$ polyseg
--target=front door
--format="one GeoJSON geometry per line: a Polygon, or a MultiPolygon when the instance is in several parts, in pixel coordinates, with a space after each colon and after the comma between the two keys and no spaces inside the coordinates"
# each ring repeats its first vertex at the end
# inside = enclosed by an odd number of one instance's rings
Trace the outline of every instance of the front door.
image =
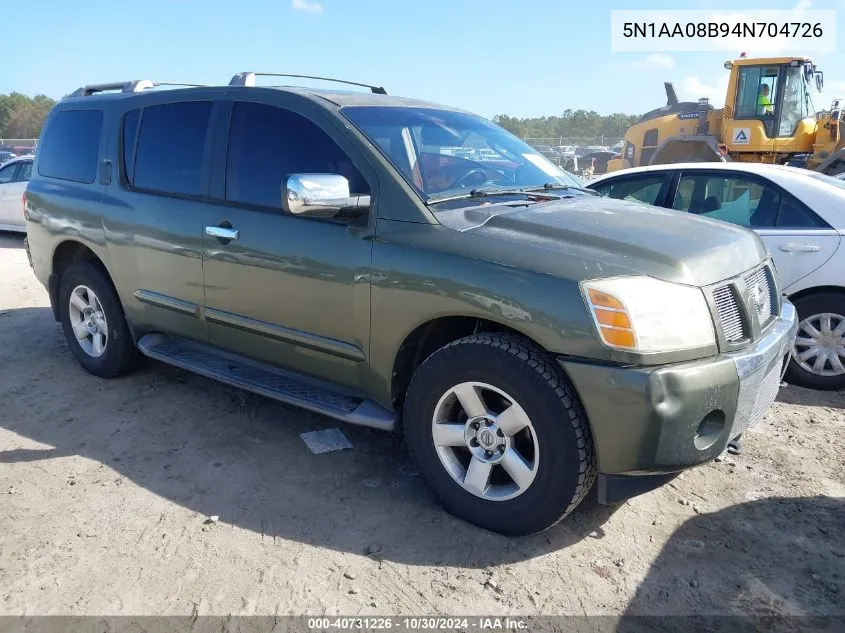
{"type": "Polygon", "coordinates": [[[19,167],[19,163],[13,163],[0,168],[0,227],[5,226],[10,228],[22,224],[22,211],[21,194],[14,185],[19,167]]]}
{"type": "Polygon", "coordinates": [[[307,374],[329,377],[335,382],[355,388],[365,388],[368,377],[365,360],[369,350],[370,319],[371,217],[354,220],[314,219],[292,216],[282,211],[280,186],[290,173],[334,173],[349,178],[352,194],[371,194],[371,187],[350,157],[315,121],[291,110],[265,103],[260,96],[231,102],[227,142],[216,154],[220,157],[215,173],[212,196],[220,201],[208,207],[204,224],[210,229],[222,227],[230,230],[230,240],[207,234],[204,239],[205,312],[211,344],[251,358],[307,374]]]}

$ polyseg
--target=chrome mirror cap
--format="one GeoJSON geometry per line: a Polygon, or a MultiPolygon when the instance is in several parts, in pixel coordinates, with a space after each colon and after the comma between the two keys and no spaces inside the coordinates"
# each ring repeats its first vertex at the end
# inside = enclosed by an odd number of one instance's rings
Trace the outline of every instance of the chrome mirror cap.
{"type": "Polygon", "coordinates": [[[349,182],[345,177],[334,174],[291,174],[282,186],[282,205],[285,211],[294,215],[328,218],[333,217],[342,209],[350,205],[350,187],[349,182]]]}

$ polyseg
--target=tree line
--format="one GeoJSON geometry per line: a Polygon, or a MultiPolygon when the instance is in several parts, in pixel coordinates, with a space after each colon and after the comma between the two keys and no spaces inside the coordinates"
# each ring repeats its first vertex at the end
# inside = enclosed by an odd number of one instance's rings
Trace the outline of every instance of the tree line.
{"type": "Polygon", "coordinates": [[[9,94],[0,94],[0,138],[7,139],[37,139],[40,135],[42,126],[47,115],[56,102],[52,99],[44,95],[38,95],[32,98],[20,93],[13,92],[9,94]]]}
{"type": "Polygon", "coordinates": [[[638,115],[629,115],[618,113],[603,116],[594,111],[566,109],[561,116],[530,118],[518,118],[505,115],[498,115],[492,120],[517,136],[524,138],[566,138],[579,139],[592,138],[596,139],[604,137],[605,143],[612,144],[621,139],[626,131],[639,117],[638,115]]]}

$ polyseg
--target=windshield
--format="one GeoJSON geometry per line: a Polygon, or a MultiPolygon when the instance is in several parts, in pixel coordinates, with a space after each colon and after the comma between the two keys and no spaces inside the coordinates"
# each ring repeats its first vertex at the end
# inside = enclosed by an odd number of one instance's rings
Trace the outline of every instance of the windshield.
{"type": "Polygon", "coordinates": [[[579,181],[556,166],[530,146],[492,122],[475,115],[430,108],[383,106],[354,106],[342,108],[342,112],[385,156],[427,202],[480,189],[541,188],[545,185],[582,186],[579,181]]]}

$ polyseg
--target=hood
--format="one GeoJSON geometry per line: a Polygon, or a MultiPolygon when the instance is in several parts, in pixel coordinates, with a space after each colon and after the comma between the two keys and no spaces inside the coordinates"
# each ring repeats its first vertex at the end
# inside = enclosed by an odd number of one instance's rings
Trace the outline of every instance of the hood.
{"type": "Polygon", "coordinates": [[[594,196],[580,195],[550,202],[517,205],[513,202],[437,212],[437,219],[445,226],[469,235],[496,240],[483,246],[486,259],[508,265],[527,266],[540,271],[576,280],[631,274],[641,274],[672,282],[698,286],[710,285],[746,271],[768,257],[765,245],[753,231],[732,224],[644,204],[594,196]]]}

